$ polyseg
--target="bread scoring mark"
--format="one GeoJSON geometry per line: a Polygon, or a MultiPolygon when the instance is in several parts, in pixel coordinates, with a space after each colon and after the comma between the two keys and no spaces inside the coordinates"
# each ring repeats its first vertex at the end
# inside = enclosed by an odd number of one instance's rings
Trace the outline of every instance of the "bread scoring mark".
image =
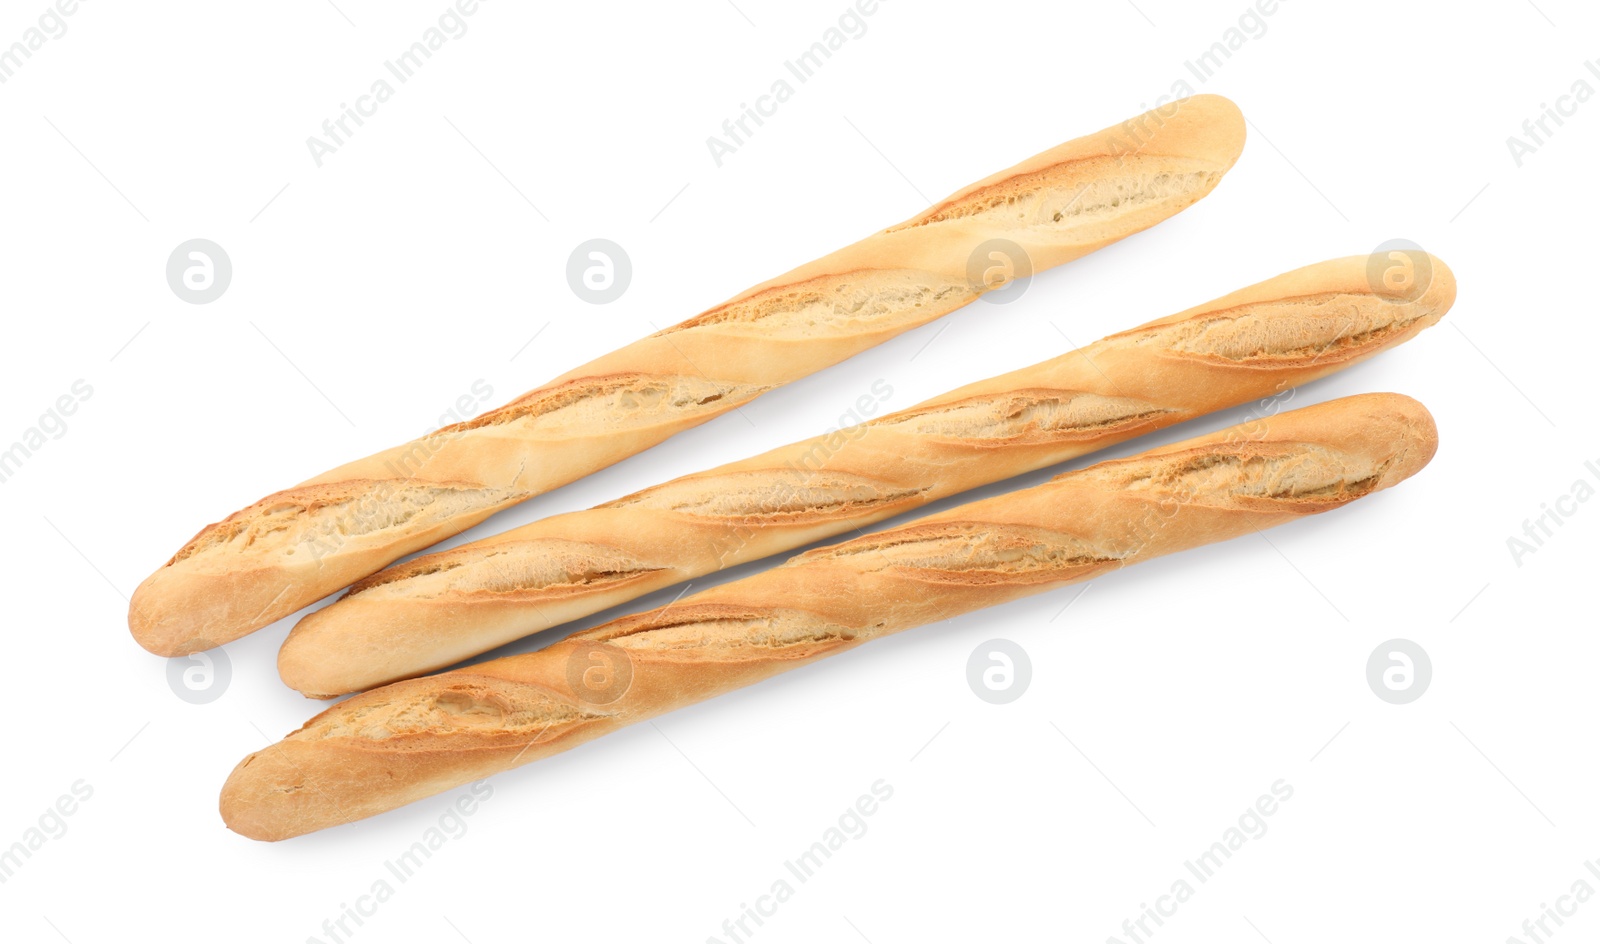
{"type": "Polygon", "coordinates": [[[526,494],[513,489],[389,480],[355,480],[297,487],[272,495],[203,530],[173,557],[168,566],[199,556],[228,553],[288,557],[298,555],[313,560],[336,551],[346,540],[398,530],[411,534],[442,522],[516,502],[526,494]]]}
{"type": "Polygon", "coordinates": [[[1104,396],[1076,391],[1040,389],[1025,389],[981,396],[904,411],[872,421],[867,425],[903,427],[916,436],[969,441],[987,445],[1020,445],[1050,443],[1100,437],[1151,424],[1177,411],[1133,398],[1104,396]]]}
{"type": "Polygon", "coordinates": [[[708,380],[686,365],[684,375],[656,375],[637,373],[580,378],[533,391],[502,407],[465,422],[437,430],[430,438],[472,433],[517,423],[529,431],[591,436],[614,433],[669,422],[691,421],[698,416],[719,414],[755,398],[773,386],[708,380]]]}
{"type": "Polygon", "coordinates": [[[653,509],[738,524],[755,525],[791,524],[855,517],[894,506],[914,504],[927,487],[900,487],[862,475],[826,470],[810,472],[793,469],[770,469],[694,476],[651,488],[600,507],[653,509]]]}
{"type": "Polygon", "coordinates": [[[1077,579],[1120,564],[1123,554],[1068,534],[1029,526],[970,521],[948,521],[907,527],[808,552],[792,559],[783,566],[803,566],[829,560],[849,561],[854,570],[869,573],[890,569],[900,575],[930,582],[972,585],[1026,585],[1077,579]]]}
{"type": "Polygon", "coordinates": [[[1324,293],[1243,305],[1204,314],[1185,321],[1128,331],[1102,340],[1095,347],[1127,340],[1140,347],[1151,346],[1229,364],[1287,366],[1297,362],[1335,364],[1370,354],[1438,320],[1443,311],[1417,303],[1397,304],[1393,300],[1366,293],[1324,293]]]}
{"type": "Polygon", "coordinates": [[[1380,488],[1394,457],[1380,461],[1313,443],[1279,442],[1239,442],[1206,445],[1171,454],[1114,461],[1059,477],[1102,482],[1108,488],[1136,493],[1154,491],[1181,504],[1224,506],[1254,499],[1318,510],[1352,501],[1380,488]]]}
{"type": "Polygon", "coordinates": [[[1102,156],[1062,162],[1040,170],[1012,177],[939,205],[923,216],[888,230],[893,232],[963,219],[980,219],[1005,231],[1031,230],[1050,231],[1104,223],[1145,208],[1158,207],[1171,214],[1199,200],[1219,183],[1225,169],[1214,163],[1196,159],[1129,155],[1121,157],[1102,156]]]}
{"type": "Polygon", "coordinates": [[[819,339],[900,330],[933,320],[971,300],[975,294],[965,282],[948,281],[930,273],[903,269],[860,269],[769,288],[746,298],[730,302],[654,334],[654,338],[717,325],[725,334],[731,329],[751,329],[746,332],[768,340],[815,341],[819,339]]]}
{"type": "Polygon", "coordinates": [[[860,630],[835,624],[809,612],[779,607],[750,608],[713,604],[692,604],[667,608],[620,621],[585,635],[585,641],[600,641],[641,656],[647,653],[655,659],[681,662],[758,661],[798,659],[821,655],[857,640],[860,630]]]}
{"type": "Polygon", "coordinates": [[[493,747],[549,741],[584,724],[609,716],[562,698],[543,687],[463,672],[400,682],[355,697],[320,714],[285,740],[316,741],[350,738],[397,750],[493,747]]]}
{"type": "Polygon", "coordinates": [[[345,598],[364,593],[363,599],[396,599],[417,600],[480,598],[511,600],[527,596],[546,598],[611,589],[658,574],[670,567],[651,564],[612,546],[553,538],[503,542],[481,547],[470,545],[430,555],[386,569],[353,585],[345,598]]]}

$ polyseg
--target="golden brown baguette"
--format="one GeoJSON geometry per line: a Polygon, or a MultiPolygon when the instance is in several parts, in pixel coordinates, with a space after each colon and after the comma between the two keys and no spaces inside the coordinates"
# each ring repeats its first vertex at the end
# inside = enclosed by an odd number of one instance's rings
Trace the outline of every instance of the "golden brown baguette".
{"type": "Polygon", "coordinates": [[[979,382],[857,426],[669,482],[593,509],[547,518],[500,535],[397,565],[356,584],[343,599],[302,619],[280,650],[279,671],[286,684],[313,697],[330,697],[432,672],[521,637],[591,614],[672,584],[858,528],[974,487],[1065,461],[1149,431],[1292,388],[1398,345],[1438,320],[1454,302],[1455,280],[1443,262],[1432,258],[1430,284],[1398,287],[1368,279],[1369,256],[1311,265],[1022,370],[979,382]]]}
{"type": "Polygon", "coordinates": [[[1082,580],[1149,558],[1250,533],[1346,504],[1415,474],[1434,455],[1437,442],[1433,419],[1419,403],[1402,395],[1373,394],[1335,400],[1060,476],[1040,486],[954,508],[901,527],[801,554],[781,566],[704,591],[667,607],[613,621],[536,651],[360,694],[325,711],[275,745],[244,758],[220,793],[221,814],[230,828],[252,839],[276,840],[367,817],[494,773],[560,752],[611,731],[754,682],[891,633],[1082,580]]]}
{"type": "Polygon", "coordinates": [[[1205,197],[1234,163],[1244,143],[1244,120],[1231,101],[1204,94],[1165,106],[1104,131],[1063,144],[964,189],[917,216],[742,293],[722,305],[595,360],[483,416],[346,465],[270,496],[203,530],[136,589],[128,621],[138,643],[167,657],[219,645],[261,628],[417,550],[479,523],[497,511],[603,468],[788,383],[964,306],[994,285],[968,274],[972,256],[990,240],[1005,239],[1026,253],[1033,273],[1056,266],[1151,226],[1205,197]]]}

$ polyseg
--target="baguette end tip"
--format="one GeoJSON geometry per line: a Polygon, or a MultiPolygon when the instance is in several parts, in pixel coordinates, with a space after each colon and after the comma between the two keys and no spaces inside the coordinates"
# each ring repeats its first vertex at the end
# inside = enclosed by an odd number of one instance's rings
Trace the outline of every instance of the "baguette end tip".
{"type": "Polygon", "coordinates": [[[295,779],[295,771],[287,768],[292,765],[284,756],[281,742],[246,756],[232,771],[220,791],[218,809],[224,824],[230,831],[249,839],[264,842],[276,842],[314,831],[319,825],[299,829],[294,807],[294,796],[303,785],[295,779]]]}
{"type": "Polygon", "coordinates": [[[167,608],[161,601],[162,593],[158,583],[158,575],[154,575],[140,584],[129,600],[128,625],[132,637],[145,650],[155,655],[168,658],[187,655],[208,647],[203,645],[193,648],[180,622],[166,617],[167,608]]]}
{"type": "Polygon", "coordinates": [[[182,657],[212,649],[239,638],[239,633],[218,636],[213,634],[204,618],[205,607],[192,601],[174,600],[167,588],[159,584],[157,575],[148,579],[136,589],[129,602],[128,623],[131,636],[146,651],[163,658],[182,657]]]}
{"type": "Polygon", "coordinates": [[[352,658],[348,650],[349,640],[334,636],[337,645],[330,651],[329,643],[318,632],[318,628],[325,625],[325,616],[336,607],[326,607],[303,617],[291,630],[280,646],[276,661],[277,672],[283,684],[309,699],[330,700],[387,682],[362,681],[351,676],[358,673],[363,660],[352,658]]]}
{"type": "Polygon", "coordinates": [[[1432,282],[1423,293],[1431,306],[1442,314],[1449,311],[1453,306],[1457,298],[1457,280],[1453,271],[1444,260],[1430,253],[1425,253],[1431,268],[1432,282]]]}
{"type": "Polygon", "coordinates": [[[1193,115],[1206,150],[1221,164],[1224,171],[1231,170],[1244,150],[1248,135],[1248,126],[1244,113],[1233,100],[1215,93],[1201,93],[1176,101],[1181,115],[1186,109],[1193,115]]]}
{"type": "Polygon", "coordinates": [[[1386,470],[1384,487],[1392,486],[1411,477],[1428,465],[1437,453],[1439,442],[1437,422],[1426,406],[1414,398],[1401,393],[1386,392],[1359,395],[1363,423],[1376,442],[1380,442],[1390,458],[1386,470]]]}

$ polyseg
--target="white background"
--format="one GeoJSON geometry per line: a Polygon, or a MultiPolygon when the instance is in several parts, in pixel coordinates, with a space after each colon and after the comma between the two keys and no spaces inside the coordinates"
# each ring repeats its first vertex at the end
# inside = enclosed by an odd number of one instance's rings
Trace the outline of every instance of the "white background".
{"type": "MultiPolygon", "coordinates": [[[[887,0],[854,38],[719,169],[704,142],[837,20],[845,0],[568,4],[490,2],[319,169],[305,143],[435,22],[445,3],[305,0],[250,9],[194,2],[129,6],[90,0],[0,88],[0,254],[5,318],[0,440],[9,445],[80,378],[94,394],[0,490],[11,690],[0,801],[0,846],[12,844],[80,779],[94,794],[0,888],[8,940],[111,942],[140,927],[164,940],[331,941],[322,925],[387,877],[395,894],[344,941],[707,941],[878,780],[895,793],[853,838],[748,941],[1132,940],[1121,930],[1280,777],[1294,797],[1150,939],[1161,941],[1504,941],[1570,889],[1600,850],[1595,794],[1593,584],[1600,502],[1587,503],[1519,567],[1506,542],[1600,463],[1593,412],[1597,103],[1586,103],[1518,168],[1505,141],[1590,71],[1600,13],[1580,1],[1284,3],[1208,82],[1184,67],[1238,22],[1245,0],[966,3],[887,0]],[[911,632],[499,777],[468,828],[401,885],[383,867],[435,825],[455,793],[361,823],[270,846],[228,833],[215,806],[231,766],[318,710],[277,681],[273,658],[292,618],[227,647],[232,685],[213,704],[186,704],[125,630],[125,595],[204,524],[321,470],[422,433],[480,378],[499,404],[577,364],[915,212],[957,188],[1047,147],[1135,115],[1179,81],[1234,98],[1252,123],[1244,157],[1211,197],[1167,224],[1037,279],[1016,305],[977,304],[785,389],[618,466],[493,519],[478,536],[821,432],[880,378],[895,409],[1296,267],[1408,237],[1450,262],[1461,286],[1449,317],[1398,351],[1297,392],[1296,405],[1375,389],[1410,393],[1433,409],[1443,446],[1417,478],[1351,508],[1032,599],[911,632]],[[633,258],[634,283],[613,305],[586,305],[565,284],[566,255],[590,237],[615,239],[633,258]],[[1380,702],[1364,680],[1368,654],[1391,637],[1413,638],[1432,654],[1432,687],[1406,707],[1380,702]],[[204,307],[179,301],[163,277],[172,248],[196,236],[220,242],[235,265],[228,293],[204,307]],[[967,657],[991,638],[1012,639],[1032,656],[1033,684],[1015,704],[993,707],[967,689],[967,657]]],[[[5,0],[0,44],[20,40],[46,4],[5,0]]],[[[1585,904],[1555,933],[1563,941],[1600,934],[1600,904],[1585,904]]],[[[1230,423],[1223,414],[1153,438],[1167,442],[1230,423]]]]}

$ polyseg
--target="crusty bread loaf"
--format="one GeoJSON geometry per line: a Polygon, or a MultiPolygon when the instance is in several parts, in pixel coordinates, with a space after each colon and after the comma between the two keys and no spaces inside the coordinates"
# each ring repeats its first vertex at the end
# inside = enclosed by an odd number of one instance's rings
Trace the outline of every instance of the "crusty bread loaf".
{"type": "Polygon", "coordinates": [[[1401,343],[1439,319],[1455,300],[1455,280],[1443,262],[1431,258],[1432,279],[1426,286],[1374,285],[1367,277],[1369,257],[1350,257],[1306,267],[1028,368],[977,383],[852,428],[675,480],[593,509],[548,518],[490,538],[399,564],[356,584],[343,599],[304,618],[286,640],[278,660],[285,683],[314,697],[329,697],[431,672],[516,639],[697,576],[840,534],[977,486],[1058,463],[1151,430],[1292,388],[1401,343]]]}
{"type": "Polygon", "coordinates": [[[1245,138],[1242,116],[1226,98],[1204,95],[1169,104],[1092,136],[1065,143],[961,190],[915,217],[742,293],[722,305],[595,360],[483,416],[330,471],[264,499],[203,530],[140,586],[131,600],[129,623],[136,640],[152,652],[171,657],[222,644],[282,618],[404,556],[477,524],[499,510],[598,470],[785,384],[959,308],[994,286],[968,274],[973,253],[990,240],[1007,239],[1026,253],[1035,272],[1066,262],[1155,224],[1206,196],[1236,160],[1245,138]]]}
{"type": "Polygon", "coordinates": [[[799,555],[781,566],[716,587],[660,609],[613,621],[534,652],[378,688],[332,707],[280,742],[243,759],[221,790],[221,814],[231,829],[254,839],[280,840],[382,812],[484,776],[566,750],[594,737],[904,629],[1092,577],[1149,558],[1249,533],[1337,507],[1405,479],[1427,463],[1437,447],[1433,419],[1417,401],[1391,393],[1334,400],[1057,477],[1044,485],[957,507],[900,527],[799,555]]]}

